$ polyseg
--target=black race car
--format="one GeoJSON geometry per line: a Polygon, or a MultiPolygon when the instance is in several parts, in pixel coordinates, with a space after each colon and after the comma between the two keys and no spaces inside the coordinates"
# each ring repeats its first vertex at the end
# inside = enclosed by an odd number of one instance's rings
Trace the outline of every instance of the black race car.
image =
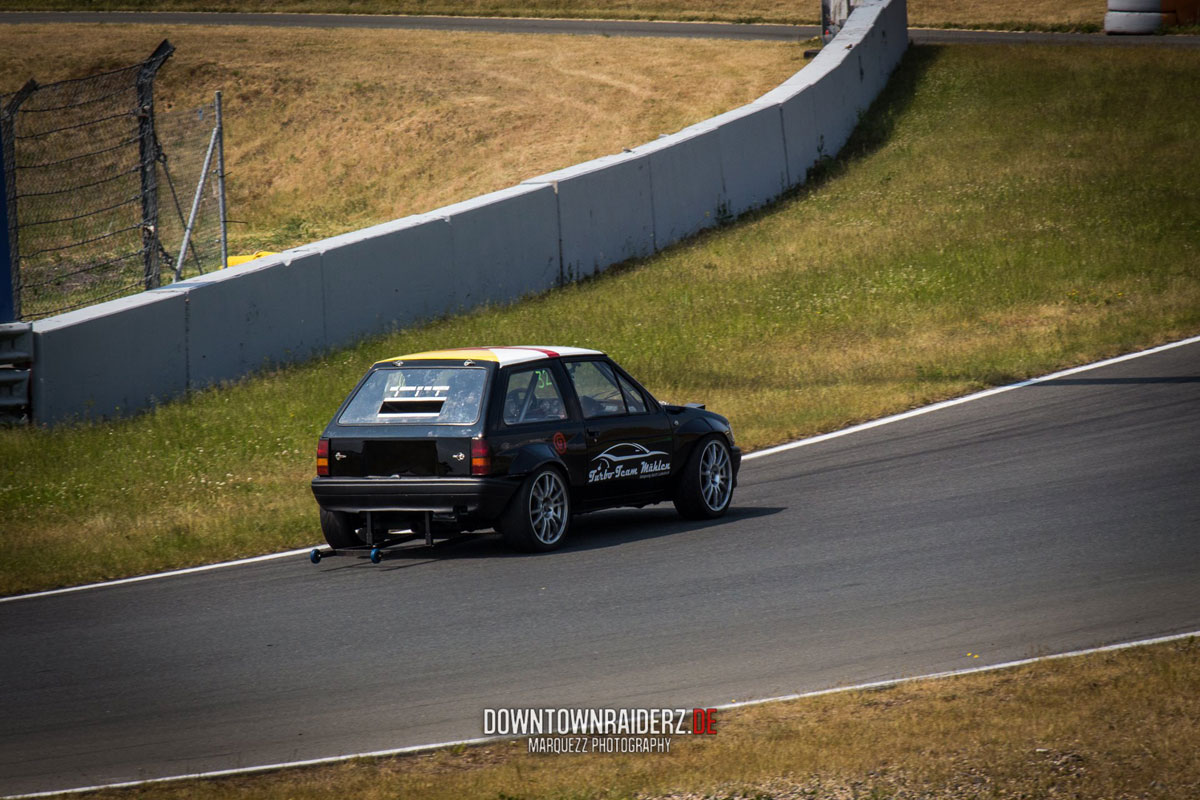
{"type": "Polygon", "coordinates": [[[375,363],[341,406],[317,443],[317,477],[311,482],[325,538],[333,549],[385,545],[405,530],[426,538],[494,527],[514,547],[535,552],[553,549],[564,541],[573,514],[618,506],[638,506],[672,500],[683,517],[698,519],[721,517],[730,505],[741,459],[728,420],[697,405],[678,406],[661,404],[606,355],[598,351],[565,347],[483,347],[417,353],[375,363]]]}

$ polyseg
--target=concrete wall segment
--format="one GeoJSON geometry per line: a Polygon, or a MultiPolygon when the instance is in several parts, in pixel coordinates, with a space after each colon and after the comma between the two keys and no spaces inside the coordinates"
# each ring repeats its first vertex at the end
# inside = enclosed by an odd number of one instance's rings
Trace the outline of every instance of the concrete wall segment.
{"type": "Polygon", "coordinates": [[[861,8],[856,18],[849,21],[839,35],[848,35],[854,45],[850,54],[855,60],[859,71],[860,89],[857,99],[859,110],[866,110],[885,85],[888,72],[885,68],[885,56],[882,36],[883,26],[881,22],[883,6],[874,5],[861,8]]]}
{"type": "Polygon", "coordinates": [[[1107,0],[1107,11],[1122,12],[1161,13],[1174,8],[1173,3],[1162,0],[1107,0]]]}
{"type": "Polygon", "coordinates": [[[1162,28],[1165,15],[1158,13],[1146,13],[1109,11],[1104,15],[1104,29],[1106,33],[1143,35],[1156,33],[1162,28]]]}
{"type": "Polygon", "coordinates": [[[781,110],[778,104],[756,102],[715,117],[709,122],[717,129],[724,191],[724,211],[735,217],[779,197],[790,186],[781,110]]]}
{"type": "Polygon", "coordinates": [[[597,272],[631,258],[648,256],[654,252],[654,222],[649,159],[645,154],[624,153],[608,156],[527,180],[525,185],[551,185],[557,194],[563,278],[568,281],[597,272]]]}
{"type": "Polygon", "coordinates": [[[160,289],[110,301],[32,323],[34,355],[31,389],[34,423],[55,424],[78,419],[123,416],[152,406],[186,391],[187,377],[186,326],[186,291],[160,289]]]}
{"type": "Polygon", "coordinates": [[[545,184],[516,186],[439,209],[427,216],[444,218],[449,224],[451,237],[451,268],[456,289],[454,300],[455,308],[466,309],[491,303],[509,303],[526,294],[547,290],[561,281],[557,200],[553,186],[545,184]]]}
{"type": "Polygon", "coordinates": [[[833,157],[839,152],[852,131],[857,115],[852,106],[851,93],[856,89],[850,79],[852,75],[849,63],[843,59],[828,70],[821,80],[814,83],[810,88],[815,136],[817,141],[818,157],[833,157]]]}
{"type": "Polygon", "coordinates": [[[907,0],[892,0],[886,6],[882,20],[883,29],[885,34],[883,38],[888,48],[889,74],[900,61],[909,44],[907,13],[907,0]]]}
{"type": "Polygon", "coordinates": [[[325,313],[325,333],[327,347],[345,346],[363,337],[439,316],[455,308],[458,291],[452,268],[453,255],[450,225],[447,218],[428,215],[416,215],[310,245],[320,254],[325,313]]]}
{"type": "Polygon", "coordinates": [[[807,180],[807,172],[816,164],[822,153],[822,137],[816,121],[817,112],[814,100],[816,93],[810,86],[805,88],[780,104],[781,116],[787,149],[789,179],[792,185],[803,185],[807,180]]]}
{"type": "Polygon", "coordinates": [[[729,216],[725,203],[719,132],[715,127],[702,123],[633,149],[634,153],[646,157],[650,166],[655,248],[660,249],[716,224],[729,216]]]}
{"type": "Polygon", "coordinates": [[[188,314],[187,339],[188,363],[188,388],[197,389],[219,381],[235,379],[255,370],[308,357],[326,348],[324,297],[320,252],[309,246],[253,262],[245,268],[229,269],[174,284],[187,292],[188,314]]]}

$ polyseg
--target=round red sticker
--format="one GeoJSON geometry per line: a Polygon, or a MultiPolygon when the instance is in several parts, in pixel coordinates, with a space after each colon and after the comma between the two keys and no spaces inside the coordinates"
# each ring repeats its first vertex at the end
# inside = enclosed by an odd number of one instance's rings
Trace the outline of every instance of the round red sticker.
{"type": "Polygon", "coordinates": [[[553,445],[557,453],[561,455],[565,453],[567,449],[567,440],[563,433],[558,432],[553,435],[553,445]]]}

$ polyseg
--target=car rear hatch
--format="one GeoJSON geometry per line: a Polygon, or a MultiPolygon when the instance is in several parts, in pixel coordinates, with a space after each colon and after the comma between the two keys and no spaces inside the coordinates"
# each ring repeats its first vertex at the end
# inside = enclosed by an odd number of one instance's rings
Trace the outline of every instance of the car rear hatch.
{"type": "Polygon", "coordinates": [[[385,478],[467,476],[472,474],[472,441],[480,432],[488,370],[481,366],[461,364],[451,365],[384,365],[369,373],[343,407],[329,440],[329,477],[381,477],[385,478]]]}
{"type": "Polygon", "coordinates": [[[368,437],[334,437],[330,440],[329,473],[331,477],[395,477],[467,476],[471,474],[471,439],[454,436],[432,439],[380,438],[368,437]]]}

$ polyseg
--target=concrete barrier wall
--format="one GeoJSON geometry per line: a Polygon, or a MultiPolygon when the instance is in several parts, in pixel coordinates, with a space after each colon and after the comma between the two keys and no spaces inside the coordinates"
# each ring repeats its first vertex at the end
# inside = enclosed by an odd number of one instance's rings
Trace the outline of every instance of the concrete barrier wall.
{"type": "Polygon", "coordinates": [[[436,210],[433,215],[443,217],[448,221],[451,234],[451,260],[448,266],[457,290],[454,295],[455,307],[465,309],[491,303],[508,303],[526,294],[551,288],[561,280],[557,202],[553,188],[545,185],[522,185],[436,210]]]}
{"type": "Polygon", "coordinates": [[[35,322],[31,401],[36,422],[56,422],[75,417],[110,417],[133,413],[185,392],[187,384],[186,292],[157,289],[35,322]]]}
{"type": "Polygon", "coordinates": [[[718,131],[724,192],[724,208],[727,213],[736,216],[759,207],[783,194],[789,187],[789,181],[781,111],[777,104],[751,104],[718,116],[707,123],[718,131]]]}
{"type": "Polygon", "coordinates": [[[649,160],[645,154],[624,153],[605,157],[527,180],[527,185],[548,185],[556,191],[563,275],[565,280],[574,280],[628,259],[648,256],[654,252],[654,223],[649,160]]]}
{"type": "Polygon", "coordinates": [[[859,111],[856,100],[861,87],[856,62],[856,54],[849,52],[838,53],[837,60],[823,66],[826,71],[813,82],[811,89],[814,93],[814,102],[821,154],[825,157],[836,156],[849,138],[856,124],[859,111]]]}
{"type": "Polygon", "coordinates": [[[908,47],[906,0],[863,0],[837,36],[800,72],[752,103],[628,151],[527,180],[520,185],[430,212],[324,240],[255,262],[34,323],[33,413],[38,424],[128,414],[217,381],[235,379],[265,366],[299,360],[368,335],[488,303],[506,303],[632,258],[647,256],[697,232],[765,204],[806,180],[808,170],[823,157],[836,156],[908,47]]]}
{"type": "Polygon", "coordinates": [[[1194,24],[1200,17],[1200,0],[1108,0],[1104,24],[1105,32],[1111,34],[1150,34],[1159,32],[1163,27],[1194,24]]]}
{"type": "Polygon", "coordinates": [[[790,186],[802,185],[806,182],[808,170],[818,161],[822,153],[824,138],[817,121],[815,98],[817,93],[809,82],[786,84],[765,95],[757,102],[763,105],[773,105],[779,108],[786,156],[786,166],[790,186]]]}
{"type": "Polygon", "coordinates": [[[634,153],[645,156],[649,162],[655,249],[661,249],[716,224],[729,216],[726,210],[721,167],[720,139],[718,130],[696,126],[633,149],[634,153]]]}
{"type": "Polygon", "coordinates": [[[887,47],[892,69],[899,63],[908,46],[907,0],[893,0],[885,5],[881,20],[884,29],[882,35],[887,47]]]}
{"type": "Polygon", "coordinates": [[[861,40],[847,56],[855,62],[852,66],[857,69],[862,92],[856,93],[855,103],[859,111],[865,111],[887,82],[888,72],[884,70],[884,49],[879,37],[880,29],[879,20],[882,10],[879,6],[867,9],[856,19],[847,23],[850,30],[849,35],[860,35],[861,40]]]}
{"type": "Polygon", "coordinates": [[[326,344],[330,346],[350,343],[370,334],[386,330],[400,321],[435,318],[456,308],[458,290],[451,267],[453,256],[450,223],[447,218],[421,214],[319,242],[306,248],[320,253],[324,304],[326,344]]]}
{"type": "Polygon", "coordinates": [[[320,253],[295,250],[255,262],[236,272],[225,270],[210,276],[172,285],[185,292],[187,322],[186,345],[189,388],[200,388],[217,381],[233,379],[272,364],[308,358],[326,347],[323,287],[320,253]]]}

